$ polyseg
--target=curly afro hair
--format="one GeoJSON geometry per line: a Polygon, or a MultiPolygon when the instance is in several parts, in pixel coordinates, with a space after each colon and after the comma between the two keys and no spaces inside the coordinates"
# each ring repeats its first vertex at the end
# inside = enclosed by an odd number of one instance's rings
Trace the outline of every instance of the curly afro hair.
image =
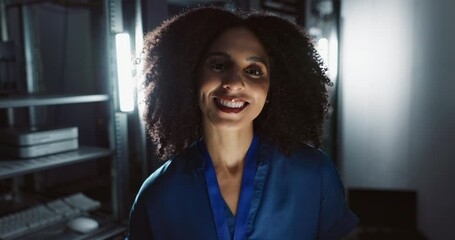
{"type": "Polygon", "coordinates": [[[270,60],[270,84],[267,103],[261,113],[254,121],[254,132],[264,140],[276,145],[286,154],[304,144],[309,144],[320,147],[322,135],[322,126],[328,110],[328,97],[326,86],[331,84],[321,59],[306,33],[297,25],[287,20],[265,13],[236,13],[213,7],[205,7],[186,11],[165,22],[145,36],[144,47],[145,100],[146,106],[144,117],[150,137],[157,147],[157,155],[162,161],[186,150],[190,144],[201,137],[202,118],[197,99],[198,90],[197,86],[198,68],[202,57],[213,41],[227,29],[235,27],[245,27],[255,34],[264,47],[270,60]]]}

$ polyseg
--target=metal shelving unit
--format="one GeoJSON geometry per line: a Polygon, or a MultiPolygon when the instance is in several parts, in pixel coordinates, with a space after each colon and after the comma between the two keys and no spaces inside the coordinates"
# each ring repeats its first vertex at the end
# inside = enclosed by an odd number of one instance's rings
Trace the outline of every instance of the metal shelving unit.
{"type": "MultiPolygon", "coordinates": [[[[0,158],[0,179],[12,177],[43,170],[70,164],[98,158],[111,156],[113,151],[109,149],[81,146],[78,150],[51,155],[42,157],[27,159],[0,158]]],[[[90,95],[55,95],[33,94],[28,95],[3,97],[0,97],[0,109],[5,108],[12,108],[38,106],[44,106],[66,104],[75,104],[99,102],[109,101],[109,96],[104,94],[90,95]]]]}
{"type": "Polygon", "coordinates": [[[80,146],[78,150],[72,151],[40,157],[28,159],[0,159],[0,179],[8,178],[35,172],[67,165],[100,158],[105,157],[109,157],[113,155],[111,150],[102,148],[85,146],[80,146]]]}
{"type": "MultiPolygon", "coordinates": [[[[28,174],[32,174],[69,165],[90,161],[96,161],[102,158],[109,158],[114,166],[116,155],[116,149],[114,144],[108,147],[84,146],[80,146],[75,150],[28,159],[20,159],[4,157],[0,157],[0,180],[9,178],[13,179],[13,192],[17,192],[16,179],[28,174]]],[[[5,109],[12,110],[16,108],[26,107],[59,105],[70,104],[90,104],[102,102],[110,109],[112,102],[112,98],[106,94],[82,95],[59,95],[27,94],[29,95],[0,97],[0,109],[5,109]]],[[[124,225],[118,223],[112,215],[108,215],[98,216],[96,211],[90,215],[100,223],[100,228],[88,234],[83,235],[82,238],[79,234],[69,231],[60,231],[67,226],[63,223],[51,226],[23,236],[20,238],[29,239],[36,239],[35,236],[49,236],[49,232],[56,232],[53,236],[58,238],[71,239],[108,239],[122,234],[126,229],[124,225]]],[[[110,138],[117,133],[111,130],[106,137],[110,138]]],[[[115,205],[111,211],[116,212],[115,205]]],[[[115,193],[119,193],[116,187],[115,193]]],[[[108,121],[115,121],[108,119],[108,121]]]]}
{"type": "MultiPolygon", "coordinates": [[[[101,104],[102,111],[106,110],[106,113],[87,112],[87,115],[76,115],[80,109],[78,105],[70,110],[76,109],[75,117],[71,122],[75,125],[81,124],[83,126],[88,121],[76,121],[87,116],[84,120],[103,122],[103,129],[98,129],[95,133],[103,139],[97,143],[94,139],[92,143],[82,142],[82,144],[99,146],[81,146],[76,150],[39,157],[26,159],[20,159],[0,157],[0,180],[11,178],[12,197],[18,193],[26,174],[31,174],[34,179],[39,177],[39,173],[61,167],[90,161],[109,160],[111,165],[110,174],[111,186],[111,196],[106,202],[106,209],[112,209],[98,221],[110,221],[91,235],[83,235],[65,236],[65,239],[108,239],[125,231],[125,227],[122,223],[127,219],[129,210],[129,181],[128,123],[128,113],[119,111],[117,78],[115,60],[115,34],[124,31],[122,24],[122,7],[124,3],[120,0],[102,0],[102,6],[100,20],[105,31],[101,36],[101,43],[106,48],[99,51],[105,60],[104,72],[100,94],[44,94],[45,90],[40,88],[38,73],[39,63],[33,56],[36,46],[33,34],[32,15],[29,6],[32,1],[22,1],[20,5],[22,10],[24,59],[26,76],[26,94],[20,94],[0,96],[0,110],[6,114],[8,119],[7,126],[15,126],[18,120],[29,118],[26,124],[31,126],[42,124],[35,120],[40,116],[42,110],[50,116],[54,117],[49,124],[60,122],[52,114],[52,110],[69,111],[66,107],[47,107],[60,105],[101,104]]],[[[134,1],[137,6],[140,11],[140,1],[134,1]]],[[[77,92],[80,88],[70,90],[77,92]]],[[[58,230],[63,226],[55,226],[58,230]]],[[[81,87],[81,91],[86,92],[81,87]]]]}

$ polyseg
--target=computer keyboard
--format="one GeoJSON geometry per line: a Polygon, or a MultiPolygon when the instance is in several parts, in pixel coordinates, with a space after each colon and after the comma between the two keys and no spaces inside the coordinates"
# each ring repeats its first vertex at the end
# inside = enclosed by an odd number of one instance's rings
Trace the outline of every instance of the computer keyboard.
{"type": "Polygon", "coordinates": [[[90,211],[96,209],[100,207],[100,203],[89,198],[83,194],[81,193],[77,193],[75,194],[64,198],[63,200],[74,208],[84,212],[90,211]]]}
{"type": "Polygon", "coordinates": [[[94,210],[100,207],[100,202],[89,198],[80,192],[72,195],[51,201],[51,202],[40,204],[24,210],[0,217],[0,239],[13,239],[58,223],[69,220],[86,212],[94,210]]]}

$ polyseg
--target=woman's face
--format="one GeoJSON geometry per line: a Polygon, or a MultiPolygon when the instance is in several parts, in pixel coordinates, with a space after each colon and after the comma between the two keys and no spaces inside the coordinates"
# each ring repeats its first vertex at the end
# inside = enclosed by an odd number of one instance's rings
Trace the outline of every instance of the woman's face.
{"type": "Polygon", "coordinates": [[[240,130],[246,127],[252,126],[253,120],[260,114],[266,101],[269,84],[269,69],[268,58],[264,49],[260,42],[252,32],[245,28],[240,27],[229,29],[221,34],[212,44],[204,57],[200,72],[198,81],[199,89],[199,105],[203,115],[203,120],[204,124],[211,124],[216,128],[222,130],[240,130]]]}

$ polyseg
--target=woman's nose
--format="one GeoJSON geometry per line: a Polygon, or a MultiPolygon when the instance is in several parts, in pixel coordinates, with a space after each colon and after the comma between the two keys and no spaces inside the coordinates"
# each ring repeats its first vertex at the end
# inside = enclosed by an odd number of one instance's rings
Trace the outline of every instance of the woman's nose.
{"type": "Polygon", "coordinates": [[[226,76],[223,80],[222,84],[224,89],[235,90],[240,90],[244,88],[245,87],[244,80],[243,72],[241,70],[237,69],[233,69],[230,73],[226,75],[226,76]]]}

